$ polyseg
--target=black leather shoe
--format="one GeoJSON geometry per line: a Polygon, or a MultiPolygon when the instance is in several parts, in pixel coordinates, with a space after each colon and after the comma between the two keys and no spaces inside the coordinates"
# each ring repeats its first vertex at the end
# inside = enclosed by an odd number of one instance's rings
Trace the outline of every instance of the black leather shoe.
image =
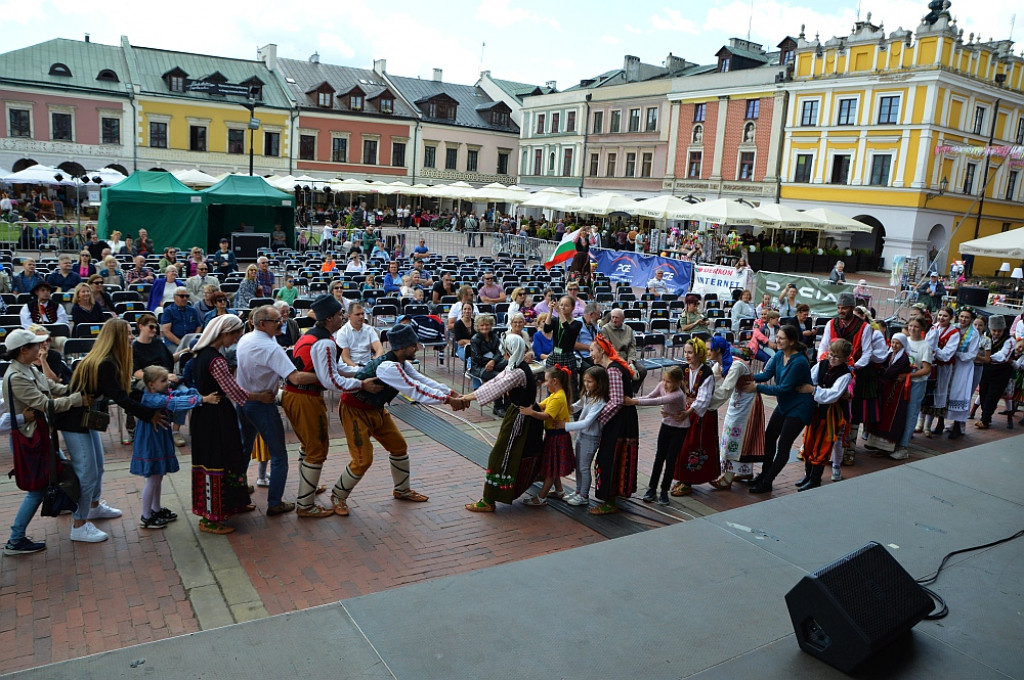
{"type": "Polygon", "coordinates": [[[753,494],[762,494],[771,493],[772,489],[771,484],[760,483],[753,485],[749,488],[749,492],[753,494]]]}
{"type": "Polygon", "coordinates": [[[750,479],[737,479],[737,481],[749,486],[755,486],[761,483],[764,476],[758,475],[750,479]]]}
{"type": "Polygon", "coordinates": [[[805,485],[811,481],[811,473],[807,472],[803,478],[798,481],[794,484],[797,487],[801,487],[805,485]]]}

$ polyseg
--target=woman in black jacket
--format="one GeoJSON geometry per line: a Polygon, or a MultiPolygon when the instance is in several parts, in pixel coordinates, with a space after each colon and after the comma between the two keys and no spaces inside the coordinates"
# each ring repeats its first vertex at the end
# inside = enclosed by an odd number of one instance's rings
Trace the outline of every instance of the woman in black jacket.
{"type": "MultiPolygon", "coordinates": [[[[487,313],[478,315],[475,321],[476,332],[471,339],[471,357],[470,374],[483,382],[487,382],[503,371],[507,364],[501,349],[500,339],[493,333],[494,321],[493,315],[487,313]]],[[[497,400],[492,410],[496,416],[503,417],[504,413],[504,399],[497,400]]]]}

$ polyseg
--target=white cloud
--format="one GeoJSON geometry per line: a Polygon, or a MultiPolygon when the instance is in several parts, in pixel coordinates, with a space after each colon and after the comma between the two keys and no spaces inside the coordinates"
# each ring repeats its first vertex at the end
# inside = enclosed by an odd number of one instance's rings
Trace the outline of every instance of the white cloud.
{"type": "Polygon", "coordinates": [[[656,14],[651,17],[651,24],[654,29],[658,30],[678,32],[693,34],[698,34],[698,27],[696,23],[690,19],[683,17],[680,11],[665,7],[663,10],[664,16],[660,14],[656,14]]]}
{"type": "Polygon", "coordinates": [[[476,19],[485,23],[504,28],[513,24],[524,22],[548,26],[557,31],[562,32],[561,24],[555,19],[549,16],[517,6],[513,8],[511,0],[482,0],[477,8],[476,19]]]}
{"type": "Polygon", "coordinates": [[[615,36],[608,35],[604,35],[601,37],[601,41],[606,44],[612,45],[616,45],[622,43],[621,39],[615,36]]]}
{"type": "Polygon", "coordinates": [[[643,33],[643,29],[632,26],[632,25],[627,24],[623,26],[623,29],[632,34],[638,35],[643,33]]]}

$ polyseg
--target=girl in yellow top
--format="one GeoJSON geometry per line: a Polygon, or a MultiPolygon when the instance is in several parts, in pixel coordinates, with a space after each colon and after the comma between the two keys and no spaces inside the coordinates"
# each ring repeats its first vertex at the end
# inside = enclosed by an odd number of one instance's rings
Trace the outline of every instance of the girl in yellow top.
{"type": "Polygon", "coordinates": [[[532,417],[544,422],[545,434],[538,474],[543,478],[542,488],[537,496],[530,496],[522,502],[526,505],[536,507],[545,506],[549,490],[554,484],[555,490],[550,495],[561,500],[565,496],[562,484],[561,477],[570,474],[575,468],[575,459],[570,435],[565,431],[565,423],[570,420],[569,403],[571,399],[571,371],[565,367],[556,364],[545,372],[545,383],[550,395],[540,403],[540,410],[532,406],[521,406],[520,411],[523,415],[532,417]]]}

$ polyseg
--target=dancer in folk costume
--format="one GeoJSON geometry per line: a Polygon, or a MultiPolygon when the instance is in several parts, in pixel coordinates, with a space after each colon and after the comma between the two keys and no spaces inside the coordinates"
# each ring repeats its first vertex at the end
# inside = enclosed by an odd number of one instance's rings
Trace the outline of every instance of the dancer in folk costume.
{"type": "Polygon", "coordinates": [[[637,480],[639,429],[636,407],[624,404],[624,399],[633,396],[633,382],[632,369],[618,354],[611,342],[602,335],[598,335],[591,344],[591,357],[595,364],[603,366],[609,373],[609,400],[597,418],[601,426],[601,442],[595,460],[595,497],[603,503],[588,510],[590,514],[601,515],[619,512],[616,497],[628,497],[636,490],[637,480]]]}
{"type": "MultiPolygon", "coordinates": [[[[979,396],[982,414],[979,422],[974,425],[980,429],[988,429],[1000,399],[1011,389],[1014,370],[1013,357],[1016,343],[1007,333],[1005,316],[994,315],[990,318],[991,350],[988,362],[984,366],[981,378],[979,396]]],[[[1013,413],[1008,409],[1008,429],[1013,429],[1013,413]]]]}
{"type": "Polygon", "coordinates": [[[879,396],[880,416],[877,421],[869,422],[865,426],[869,434],[866,448],[875,450],[874,457],[887,457],[896,450],[904,432],[907,420],[911,386],[908,379],[913,370],[909,352],[910,340],[904,333],[895,333],[891,341],[891,353],[885,365],[884,371],[879,378],[879,396]]]}
{"type": "Polygon", "coordinates": [[[848,340],[840,339],[832,342],[827,349],[827,358],[818,362],[811,370],[812,384],[799,387],[796,391],[812,394],[815,404],[810,424],[805,428],[803,435],[803,451],[806,475],[795,484],[800,492],[820,486],[825,467],[831,459],[835,470],[839,466],[842,453],[842,436],[846,429],[849,412],[848,404],[853,376],[848,363],[852,350],[852,345],[848,340]]]}
{"type": "Polygon", "coordinates": [[[984,367],[990,363],[993,349],[992,337],[989,333],[988,322],[983,316],[979,315],[974,320],[973,324],[980,335],[979,351],[974,360],[974,371],[971,395],[972,405],[970,409],[969,419],[974,419],[977,411],[981,406],[982,399],[979,389],[984,367]]]}
{"type": "Polygon", "coordinates": [[[956,316],[951,308],[947,307],[939,310],[936,314],[936,324],[927,332],[926,339],[932,348],[933,356],[933,366],[932,379],[935,384],[930,384],[926,396],[923,412],[926,416],[924,424],[924,432],[927,439],[934,434],[939,434],[943,431],[949,387],[953,369],[952,361],[960,340],[960,329],[958,325],[951,322],[956,316]],[[932,430],[932,425],[937,417],[936,428],[932,430]]]}
{"type": "Polygon", "coordinates": [[[712,368],[716,384],[709,409],[716,411],[728,401],[728,408],[721,428],[720,443],[722,475],[709,483],[714,489],[729,490],[734,479],[753,479],[753,463],[764,461],[764,435],[765,428],[763,403],[759,392],[745,392],[737,388],[752,383],[753,377],[749,367],[744,361],[734,360],[729,342],[721,336],[714,336],[710,342],[709,357],[714,363],[712,368]]]}
{"type": "Polygon", "coordinates": [[[976,315],[970,307],[964,307],[959,312],[960,338],[954,358],[954,367],[950,384],[947,408],[947,417],[954,421],[949,438],[956,439],[964,435],[972,394],[974,371],[974,361],[978,353],[981,342],[981,335],[974,326],[973,322],[976,315]]]}
{"type": "Polygon", "coordinates": [[[648,488],[643,498],[643,502],[653,502],[657,499],[661,505],[669,505],[668,494],[674,474],[676,460],[689,431],[689,416],[685,394],[682,390],[683,378],[683,370],[677,366],[670,366],[663,371],[662,379],[651,392],[642,397],[624,400],[627,405],[641,406],[656,405],[661,406],[662,423],[658,434],[655,458],[648,488]],[[661,489],[659,496],[657,491],[660,479],[661,489]]]}
{"type": "MultiPolygon", "coordinates": [[[[855,378],[856,392],[853,399],[851,424],[862,423],[864,413],[868,412],[871,408],[875,393],[874,378],[875,367],[871,365],[873,354],[873,342],[874,330],[867,321],[854,315],[855,299],[852,293],[841,293],[837,300],[837,316],[825,326],[819,346],[819,360],[827,359],[828,348],[834,340],[845,339],[851,342],[852,350],[850,359],[855,378]],[[868,383],[869,387],[861,387],[861,381],[868,383]]],[[[843,465],[854,465],[853,435],[849,432],[844,438],[846,445],[843,461],[843,465]]]]}
{"type": "Polygon", "coordinates": [[[670,492],[674,497],[691,493],[692,485],[707,483],[717,479],[721,471],[719,459],[718,412],[709,409],[715,385],[712,369],[707,363],[707,346],[702,340],[694,338],[687,342],[684,348],[684,357],[687,363],[683,370],[684,374],[682,388],[685,394],[688,407],[685,413],[689,418],[689,430],[676,461],[674,477],[680,483],[670,492]]]}

